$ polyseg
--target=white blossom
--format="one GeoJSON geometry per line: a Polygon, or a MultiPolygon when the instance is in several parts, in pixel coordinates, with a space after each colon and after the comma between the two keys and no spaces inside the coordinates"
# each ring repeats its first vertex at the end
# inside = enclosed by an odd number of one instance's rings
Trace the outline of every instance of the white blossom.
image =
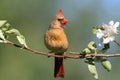
{"type": "Polygon", "coordinates": [[[107,44],[108,43],[115,40],[115,35],[119,33],[118,32],[117,27],[119,27],[119,22],[115,22],[115,23],[112,21],[111,20],[107,26],[107,24],[103,24],[102,27],[104,29],[98,29],[96,34],[97,38],[99,38],[102,42],[103,44],[107,44]]]}
{"type": "Polygon", "coordinates": [[[104,30],[103,32],[100,28],[99,30],[98,28],[96,36],[100,39],[101,38],[104,36],[104,30]]]}

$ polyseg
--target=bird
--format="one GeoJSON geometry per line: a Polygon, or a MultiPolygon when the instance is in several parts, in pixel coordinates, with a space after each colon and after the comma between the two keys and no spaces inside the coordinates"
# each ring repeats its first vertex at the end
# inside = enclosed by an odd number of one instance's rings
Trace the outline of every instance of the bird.
{"type": "MultiPolygon", "coordinates": [[[[56,55],[65,55],[63,54],[67,51],[69,43],[68,45],[68,42],[67,37],[64,31],[66,23],[68,22],[67,18],[65,18],[63,14],[62,9],[58,9],[56,16],[55,16],[50,24],[50,25],[44,36],[44,42],[46,46],[50,51],[51,52],[55,54],[56,55]]],[[[55,57],[54,62],[55,60],[54,67],[54,77],[56,78],[60,78],[58,77],[64,78],[65,74],[63,60],[63,58],[57,57],[55,57]]]]}

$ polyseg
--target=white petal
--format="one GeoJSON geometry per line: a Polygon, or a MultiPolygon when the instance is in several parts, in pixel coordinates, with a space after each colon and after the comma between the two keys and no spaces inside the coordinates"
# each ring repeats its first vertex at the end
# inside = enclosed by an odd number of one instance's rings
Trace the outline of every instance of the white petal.
{"type": "Polygon", "coordinates": [[[114,25],[114,27],[119,27],[119,22],[116,22],[114,25]]]}
{"type": "Polygon", "coordinates": [[[109,24],[110,25],[114,25],[114,21],[110,21],[109,24]]]}
{"type": "Polygon", "coordinates": [[[114,33],[112,34],[117,34],[118,32],[118,30],[117,29],[113,29],[113,31],[114,33]]]}
{"type": "Polygon", "coordinates": [[[101,38],[104,36],[104,32],[102,30],[98,29],[97,32],[96,36],[100,39],[101,38]]]}
{"type": "Polygon", "coordinates": [[[99,39],[103,37],[103,35],[99,33],[96,34],[96,35],[99,39]]]}
{"type": "Polygon", "coordinates": [[[111,40],[109,41],[112,41],[116,39],[114,38],[116,37],[112,36],[108,38],[111,40]]]}
{"type": "Polygon", "coordinates": [[[105,24],[103,25],[102,25],[104,29],[104,31],[108,33],[111,27],[111,26],[105,24]]]}
{"type": "Polygon", "coordinates": [[[103,38],[103,44],[106,44],[110,42],[110,40],[108,36],[107,38],[103,38]]]}

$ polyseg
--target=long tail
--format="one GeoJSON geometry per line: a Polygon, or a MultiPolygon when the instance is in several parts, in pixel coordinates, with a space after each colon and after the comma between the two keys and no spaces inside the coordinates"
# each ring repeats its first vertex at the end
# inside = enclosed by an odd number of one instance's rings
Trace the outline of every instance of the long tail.
{"type": "Polygon", "coordinates": [[[55,57],[55,61],[54,70],[54,77],[57,78],[59,77],[64,78],[65,73],[64,72],[64,71],[63,58],[59,58],[55,57]]]}

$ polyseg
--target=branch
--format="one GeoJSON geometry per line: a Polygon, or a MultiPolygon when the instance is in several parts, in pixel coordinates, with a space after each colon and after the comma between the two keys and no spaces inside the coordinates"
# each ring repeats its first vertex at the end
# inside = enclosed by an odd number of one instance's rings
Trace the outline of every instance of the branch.
{"type": "Polygon", "coordinates": [[[76,54],[74,56],[68,55],[70,56],[64,55],[56,55],[51,53],[41,52],[38,51],[31,48],[27,46],[22,46],[14,43],[8,40],[4,40],[5,43],[11,45],[15,47],[21,48],[29,51],[35,54],[46,55],[44,56],[53,57],[58,57],[65,58],[78,59],[88,58],[93,57],[120,57],[120,53],[116,54],[104,54],[100,53],[102,54],[98,53],[100,54],[96,54],[92,53],[94,54],[89,54],[83,55],[79,54],[82,52],[68,52],[71,54],[76,54]]]}
{"type": "Polygon", "coordinates": [[[115,40],[114,41],[120,48],[120,43],[115,40]]]}

